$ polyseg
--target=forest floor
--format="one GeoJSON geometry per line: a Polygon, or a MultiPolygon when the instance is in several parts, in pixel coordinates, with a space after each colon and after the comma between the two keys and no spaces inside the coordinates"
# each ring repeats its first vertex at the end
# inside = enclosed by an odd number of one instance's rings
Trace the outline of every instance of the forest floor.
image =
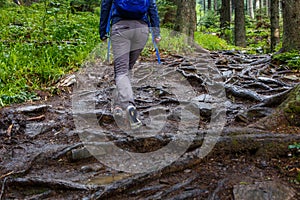
{"type": "Polygon", "coordinates": [[[143,124],[139,130],[131,131],[123,120],[114,119],[111,108],[114,91],[113,66],[95,62],[87,62],[84,69],[73,76],[69,76],[57,83],[59,94],[49,97],[47,93],[40,92],[41,100],[2,108],[0,112],[0,199],[212,199],[300,199],[300,167],[299,150],[288,146],[300,143],[300,128],[283,124],[267,130],[259,121],[273,113],[277,106],[284,100],[291,89],[300,82],[300,73],[272,63],[269,55],[247,55],[240,52],[223,51],[223,52],[198,53],[192,56],[172,55],[163,58],[163,65],[157,65],[153,58],[145,58],[135,66],[133,83],[136,105],[143,124]],[[114,152],[115,147],[122,150],[114,152]]]}

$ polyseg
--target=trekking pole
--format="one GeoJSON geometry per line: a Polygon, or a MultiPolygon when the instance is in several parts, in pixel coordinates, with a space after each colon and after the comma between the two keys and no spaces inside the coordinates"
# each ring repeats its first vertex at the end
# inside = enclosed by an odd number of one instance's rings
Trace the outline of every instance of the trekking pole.
{"type": "Polygon", "coordinates": [[[110,35],[111,37],[110,33],[111,23],[112,10],[114,9],[111,8],[107,24],[106,29],[107,36],[108,40],[107,55],[107,63],[111,62],[110,61],[110,51],[111,39],[110,35]]]}
{"type": "Polygon", "coordinates": [[[151,27],[150,26],[150,31],[152,35],[152,41],[156,52],[157,60],[158,58],[158,63],[161,64],[161,61],[158,47],[155,41],[154,34],[151,27]]]}
{"type": "Polygon", "coordinates": [[[108,64],[110,61],[110,44],[111,42],[110,35],[108,35],[108,41],[107,54],[107,60],[106,58],[108,64]]]}

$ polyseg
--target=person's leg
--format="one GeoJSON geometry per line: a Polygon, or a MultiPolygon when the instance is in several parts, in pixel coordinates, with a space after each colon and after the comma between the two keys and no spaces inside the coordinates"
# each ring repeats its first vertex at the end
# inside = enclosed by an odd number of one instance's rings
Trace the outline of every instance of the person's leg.
{"type": "MultiPolygon", "coordinates": [[[[131,45],[129,57],[129,65],[130,75],[132,70],[133,66],[140,55],[141,52],[145,46],[148,39],[148,35],[149,33],[147,24],[143,22],[137,21],[133,21],[133,32],[134,30],[133,36],[131,39],[131,45]]],[[[134,129],[139,128],[142,124],[142,123],[138,118],[137,110],[136,109],[134,105],[130,105],[126,109],[131,128],[134,129]]]]}
{"type": "Polygon", "coordinates": [[[131,45],[129,59],[129,67],[130,71],[133,67],[133,66],[137,60],[145,46],[147,42],[149,34],[149,29],[147,24],[141,21],[134,21],[134,35],[131,41],[131,45]]]}
{"type": "Polygon", "coordinates": [[[115,104],[123,108],[124,110],[128,106],[130,102],[134,102],[132,89],[129,76],[129,59],[131,42],[130,39],[133,33],[130,29],[130,24],[128,24],[128,21],[121,21],[113,25],[112,30],[112,46],[114,57],[114,65],[115,79],[117,90],[117,96],[113,98],[115,98],[115,104]]]}

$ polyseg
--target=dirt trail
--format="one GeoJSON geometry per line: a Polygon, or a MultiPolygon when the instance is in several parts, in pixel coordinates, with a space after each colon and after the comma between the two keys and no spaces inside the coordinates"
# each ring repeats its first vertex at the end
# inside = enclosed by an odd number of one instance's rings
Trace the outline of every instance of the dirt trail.
{"type": "Polygon", "coordinates": [[[254,188],[265,188],[269,196],[277,194],[277,199],[283,198],[300,199],[299,174],[300,170],[299,152],[295,149],[289,149],[288,145],[300,142],[299,127],[281,127],[281,129],[267,130],[249,126],[264,117],[270,115],[285,98],[289,90],[300,81],[299,73],[282,69],[271,63],[269,56],[257,56],[228,51],[189,56],[173,55],[163,59],[163,65],[159,66],[151,59],[135,65],[133,85],[136,96],[136,104],[144,125],[140,130],[131,131],[123,121],[115,120],[111,113],[111,106],[114,93],[113,72],[112,66],[88,61],[82,71],[68,79],[60,82],[61,94],[46,100],[8,107],[0,109],[0,162],[0,174],[1,186],[0,199],[225,199],[232,199],[254,188]],[[281,192],[288,196],[280,196],[281,192]],[[72,84],[76,78],[77,84],[72,84]]]}

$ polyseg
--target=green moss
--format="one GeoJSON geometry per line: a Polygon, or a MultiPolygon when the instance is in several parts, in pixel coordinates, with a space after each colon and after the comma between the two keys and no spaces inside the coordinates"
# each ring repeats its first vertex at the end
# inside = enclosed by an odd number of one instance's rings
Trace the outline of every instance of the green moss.
{"type": "Polygon", "coordinates": [[[288,97],[278,108],[283,113],[285,117],[288,121],[290,125],[295,126],[300,126],[300,100],[299,102],[300,96],[300,84],[296,86],[295,87],[290,93],[288,97]]]}
{"type": "Polygon", "coordinates": [[[300,56],[299,51],[290,51],[292,52],[288,52],[279,54],[273,56],[273,60],[275,61],[279,61],[281,63],[285,64],[290,68],[295,70],[299,70],[300,68],[300,56]]]}
{"type": "Polygon", "coordinates": [[[300,184],[300,172],[299,172],[296,178],[297,182],[299,182],[300,184]]]}

